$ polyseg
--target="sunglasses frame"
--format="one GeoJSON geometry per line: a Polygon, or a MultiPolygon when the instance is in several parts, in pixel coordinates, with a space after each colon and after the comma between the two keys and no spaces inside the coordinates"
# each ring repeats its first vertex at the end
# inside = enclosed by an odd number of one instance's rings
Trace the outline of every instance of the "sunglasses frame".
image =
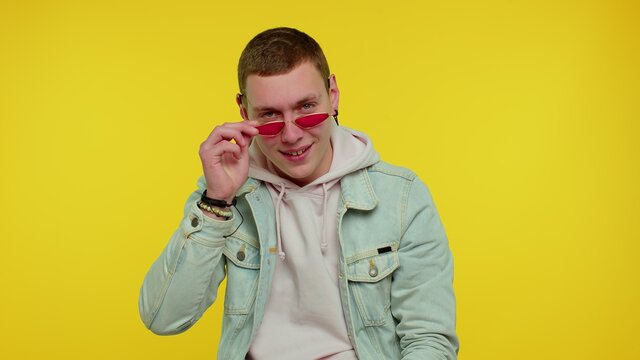
{"type": "MultiPolygon", "coordinates": [[[[307,130],[314,128],[320,125],[324,122],[330,117],[329,113],[322,112],[318,113],[306,114],[295,119],[291,121],[297,126],[302,129],[307,130]],[[320,115],[326,116],[322,120],[310,126],[301,125],[298,121],[311,117],[319,116],[320,115]]],[[[282,132],[287,121],[278,120],[269,122],[256,126],[259,131],[259,135],[265,137],[271,137],[276,136],[282,132]],[[272,134],[268,133],[266,134],[262,133],[266,127],[275,124],[282,124],[277,132],[272,134]]]]}

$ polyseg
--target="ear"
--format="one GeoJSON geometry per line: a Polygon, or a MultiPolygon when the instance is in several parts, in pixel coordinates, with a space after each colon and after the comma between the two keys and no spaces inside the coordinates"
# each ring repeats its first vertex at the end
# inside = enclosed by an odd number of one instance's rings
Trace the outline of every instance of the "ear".
{"type": "Polygon", "coordinates": [[[339,96],[340,94],[336,79],[335,74],[333,74],[328,78],[329,84],[329,95],[331,103],[332,108],[331,111],[332,111],[331,115],[336,115],[338,110],[339,104],[339,96]]]}
{"type": "Polygon", "coordinates": [[[236,102],[239,107],[240,114],[242,118],[246,121],[248,121],[249,120],[248,115],[246,108],[243,103],[243,102],[244,95],[240,93],[237,94],[236,95],[236,102]]]}

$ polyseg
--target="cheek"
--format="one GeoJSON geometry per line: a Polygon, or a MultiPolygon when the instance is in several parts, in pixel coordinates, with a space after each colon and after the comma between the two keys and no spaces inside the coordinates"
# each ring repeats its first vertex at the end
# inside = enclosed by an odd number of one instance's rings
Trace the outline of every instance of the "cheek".
{"type": "Polygon", "coordinates": [[[310,133],[322,143],[329,142],[331,136],[332,128],[332,124],[328,122],[325,122],[322,126],[312,129],[311,129],[310,133]]]}
{"type": "Polygon", "coordinates": [[[254,140],[260,151],[264,154],[266,154],[266,150],[268,149],[268,145],[266,144],[265,143],[264,138],[257,136],[259,137],[255,137],[254,140]]]}
{"type": "Polygon", "coordinates": [[[259,137],[255,137],[256,144],[261,153],[272,161],[277,161],[278,146],[277,145],[279,141],[279,136],[267,138],[259,137]]]}
{"type": "Polygon", "coordinates": [[[262,150],[269,149],[267,148],[272,147],[274,142],[277,137],[264,137],[258,136],[254,138],[259,148],[262,150]]]}

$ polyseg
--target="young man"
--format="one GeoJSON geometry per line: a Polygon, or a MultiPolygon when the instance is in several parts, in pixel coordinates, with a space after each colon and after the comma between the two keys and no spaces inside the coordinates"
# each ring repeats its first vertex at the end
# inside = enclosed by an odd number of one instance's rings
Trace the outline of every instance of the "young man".
{"type": "Polygon", "coordinates": [[[311,37],[295,29],[279,28],[264,31],[251,40],[241,55],[238,71],[240,91],[237,101],[243,121],[217,126],[199,148],[204,174],[196,190],[186,202],[184,220],[144,279],[139,302],[141,316],[146,326],[157,334],[176,334],[191,327],[216,298],[218,286],[226,275],[223,327],[218,353],[218,359],[456,359],[458,344],[455,328],[455,302],[452,286],[452,260],[445,233],[427,188],[412,172],[382,162],[365,134],[337,125],[339,89],[320,47],[311,37]]]}

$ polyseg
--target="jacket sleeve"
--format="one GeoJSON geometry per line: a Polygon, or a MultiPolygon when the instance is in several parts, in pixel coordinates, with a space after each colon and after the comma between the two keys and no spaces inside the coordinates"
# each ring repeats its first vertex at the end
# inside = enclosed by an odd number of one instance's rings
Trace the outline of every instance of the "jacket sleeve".
{"type": "Polygon", "coordinates": [[[402,360],[417,359],[449,360],[456,359],[459,345],[455,329],[455,317],[456,311],[455,298],[452,285],[453,277],[453,262],[446,235],[428,189],[419,179],[415,178],[410,184],[407,192],[406,207],[403,213],[403,231],[399,249],[400,267],[394,272],[391,293],[391,311],[398,321],[396,332],[400,341],[402,360]]]}
{"type": "Polygon", "coordinates": [[[139,310],[141,318],[147,328],[156,334],[167,335],[180,333],[188,329],[197,321],[216,298],[218,287],[225,275],[224,259],[222,255],[225,241],[222,235],[232,233],[237,215],[228,221],[218,221],[205,216],[196,204],[202,193],[200,188],[190,196],[185,205],[184,217],[162,253],[153,264],[146,275],[140,291],[139,300],[139,310]]]}

